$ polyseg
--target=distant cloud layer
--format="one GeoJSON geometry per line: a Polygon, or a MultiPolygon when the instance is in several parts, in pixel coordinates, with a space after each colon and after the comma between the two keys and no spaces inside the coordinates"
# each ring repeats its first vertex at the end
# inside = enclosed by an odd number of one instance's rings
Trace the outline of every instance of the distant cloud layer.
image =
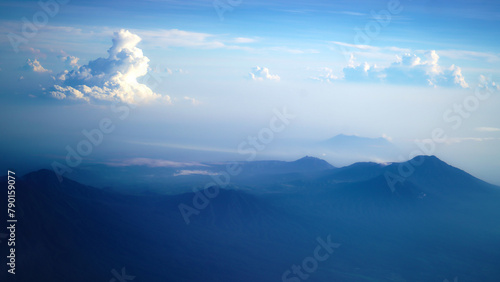
{"type": "Polygon", "coordinates": [[[253,68],[249,75],[250,75],[251,79],[260,81],[265,80],[272,80],[279,81],[280,79],[280,77],[279,76],[275,74],[271,74],[268,68],[264,67],[260,67],[258,66],[253,68]]]}
{"type": "Polygon", "coordinates": [[[385,82],[397,84],[409,84],[439,86],[457,86],[463,88],[468,88],[469,86],[462,74],[460,67],[453,65],[447,68],[444,68],[438,64],[439,58],[438,54],[434,51],[425,52],[424,57],[420,57],[415,54],[406,53],[402,57],[398,57],[396,62],[392,63],[389,67],[378,67],[375,65],[371,65],[366,62],[362,64],[355,64],[353,56],[348,66],[343,69],[344,79],[348,81],[385,82]]]}
{"type": "MultiPolygon", "coordinates": [[[[154,92],[147,86],[138,82],[137,78],[147,75],[149,59],[143,55],[143,51],[135,46],[141,41],[140,37],[124,29],[114,33],[112,46],[108,51],[109,55],[108,58],[99,58],[88,63],[75,70],[61,72],[57,77],[57,82],[50,94],[55,98],[60,99],[80,99],[89,102],[93,100],[118,101],[133,104],[150,101],[161,98],[162,96],[154,92]]],[[[79,59],[72,57],[64,58],[69,61],[70,65],[76,65],[79,59]]],[[[165,95],[165,99],[170,103],[170,97],[165,95]]]]}

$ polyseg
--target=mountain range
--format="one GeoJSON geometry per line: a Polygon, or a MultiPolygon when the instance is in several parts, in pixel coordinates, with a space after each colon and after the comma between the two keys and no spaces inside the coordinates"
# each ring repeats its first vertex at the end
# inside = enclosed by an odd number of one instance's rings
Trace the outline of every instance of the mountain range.
{"type": "MultiPolygon", "coordinates": [[[[170,174],[158,179],[164,186],[139,186],[134,190],[128,186],[121,191],[120,185],[93,187],[80,176],[78,182],[65,177],[61,183],[53,171],[47,170],[34,171],[17,180],[16,194],[17,230],[17,269],[16,280],[2,271],[3,281],[303,281],[446,281],[458,276],[458,281],[498,281],[500,277],[500,227],[498,220],[500,213],[500,187],[489,184],[432,156],[420,156],[403,163],[356,163],[349,166],[337,168],[320,159],[307,157],[291,162],[273,161],[237,162],[242,171],[231,176],[228,185],[207,185],[222,173],[174,175],[179,168],[169,170],[170,174]],[[175,192],[161,191],[173,186],[175,192]]],[[[227,164],[204,165],[189,170],[227,171],[227,164]]],[[[167,170],[142,167],[140,172],[161,173],[167,170]]],[[[7,253],[7,245],[0,242],[1,253],[7,253]]],[[[105,174],[125,168],[110,168],[105,174]]],[[[2,265],[6,266],[6,257],[2,256],[2,265]]],[[[108,174],[109,180],[118,177],[108,174]]]]}

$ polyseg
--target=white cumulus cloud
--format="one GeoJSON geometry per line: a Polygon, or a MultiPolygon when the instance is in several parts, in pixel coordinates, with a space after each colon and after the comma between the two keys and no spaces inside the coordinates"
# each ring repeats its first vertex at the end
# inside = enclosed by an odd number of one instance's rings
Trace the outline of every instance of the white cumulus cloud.
{"type": "Polygon", "coordinates": [[[280,79],[280,77],[279,76],[275,74],[271,74],[268,68],[264,67],[261,67],[257,66],[256,68],[255,66],[249,74],[250,76],[253,80],[260,80],[258,81],[267,80],[272,80],[279,81],[280,79]]]}
{"type": "Polygon", "coordinates": [[[334,81],[340,79],[332,72],[334,72],[333,69],[326,67],[322,67],[324,68],[321,68],[313,70],[314,71],[318,74],[315,75],[310,77],[310,79],[321,82],[325,82],[330,83],[334,81]]]}
{"type": "Polygon", "coordinates": [[[40,63],[37,59],[32,60],[28,59],[27,59],[26,63],[23,68],[25,70],[42,73],[43,72],[50,72],[50,70],[45,69],[40,63]]]}
{"type": "Polygon", "coordinates": [[[79,58],[78,58],[74,56],[69,56],[70,55],[66,56],[62,56],[61,59],[64,62],[69,66],[72,67],[78,67],[78,64],[79,58]]]}
{"type": "MultiPolygon", "coordinates": [[[[65,71],[57,75],[58,82],[50,93],[54,97],[60,99],[70,98],[71,99],[79,99],[87,101],[99,100],[110,101],[119,101],[132,104],[151,101],[163,97],[149,88],[147,85],[139,83],[137,79],[146,75],[148,71],[149,59],[143,55],[143,51],[135,46],[141,41],[140,37],[128,31],[123,29],[118,32],[115,32],[112,40],[113,44],[108,51],[109,56],[106,58],[99,58],[88,63],[75,70],[65,71]]],[[[71,57],[67,59],[76,63],[78,59],[71,57]]],[[[171,97],[165,96],[165,100],[169,102],[171,97]]]]}

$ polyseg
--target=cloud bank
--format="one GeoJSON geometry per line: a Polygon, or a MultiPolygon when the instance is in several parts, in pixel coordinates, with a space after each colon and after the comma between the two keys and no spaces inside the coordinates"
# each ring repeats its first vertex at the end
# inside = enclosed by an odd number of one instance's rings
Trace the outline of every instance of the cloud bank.
{"type": "MultiPolygon", "coordinates": [[[[143,55],[143,51],[135,46],[142,40],[139,36],[133,34],[127,30],[122,30],[115,32],[112,40],[113,44],[108,51],[109,55],[108,58],[99,58],[88,63],[75,70],[61,72],[57,77],[58,82],[50,93],[54,98],[61,99],[69,99],[84,100],[88,102],[97,100],[108,101],[120,101],[125,103],[134,104],[151,101],[162,97],[147,86],[138,82],[138,78],[146,75],[148,70],[149,59],[143,55]]],[[[75,59],[69,58],[70,62],[78,63],[75,59]]],[[[170,97],[165,96],[166,101],[170,101],[170,97]]]]}
{"type": "Polygon", "coordinates": [[[361,82],[359,81],[372,82],[385,82],[397,84],[406,84],[438,86],[444,86],[446,87],[455,86],[463,88],[470,88],[462,74],[460,67],[452,65],[446,69],[438,64],[439,58],[438,54],[433,50],[425,53],[423,57],[420,57],[415,54],[406,53],[401,57],[397,57],[397,61],[393,63],[388,67],[379,67],[367,63],[359,64],[354,63],[354,59],[351,55],[351,60],[348,66],[343,69],[344,79],[347,81],[361,82]]]}

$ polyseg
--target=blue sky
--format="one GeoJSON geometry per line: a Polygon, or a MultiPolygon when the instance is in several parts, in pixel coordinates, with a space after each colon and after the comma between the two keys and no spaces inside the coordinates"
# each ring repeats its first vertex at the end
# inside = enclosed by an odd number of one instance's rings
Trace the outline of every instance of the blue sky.
{"type": "MultiPolygon", "coordinates": [[[[82,140],[82,130],[97,127],[101,119],[115,115],[109,108],[113,102],[134,106],[125,120],[117,120],[115,131],[85,159],[90,162],[113,158],[144,157],[179,160],[200,160],[241,158],[236,151],[238,144],[267,124],[275,109],[286,107],[298,117],[257,156],[262,159],[276,158],[293,159],[308,150],[285,151],[287,145],[323,140],[338,134],[352,134],[369,137],[385,136],[401,148],[401,157],[407,159],[417,141],[427,139],[435,128],[445,128],[448,138],[432,152],[436,155],[489,181],[500,183],[496,172],[500,165],[500,117],[496,113],[499,106],[500,58],[500,3],[494,1],[397,1],[209,1],[41,1],[48,4],[47,11],[35,1],[2,1],[0,12],[0,70],[2,119],[10,122],[2,124],[2,147],[8,163],[32,162],[43,166],[52,159],[64,158],[66,146],[82,140]],[[471,102],[477,89],[486,89],[493,94],[460,117],[459,127],[455,106],[471,102]],[[28,23],[35,24],[36,31],[22,34],[28,23]]],[[[346,162],[331,156],[323,156],[330,162],[340,166],[346,162]]]]}

